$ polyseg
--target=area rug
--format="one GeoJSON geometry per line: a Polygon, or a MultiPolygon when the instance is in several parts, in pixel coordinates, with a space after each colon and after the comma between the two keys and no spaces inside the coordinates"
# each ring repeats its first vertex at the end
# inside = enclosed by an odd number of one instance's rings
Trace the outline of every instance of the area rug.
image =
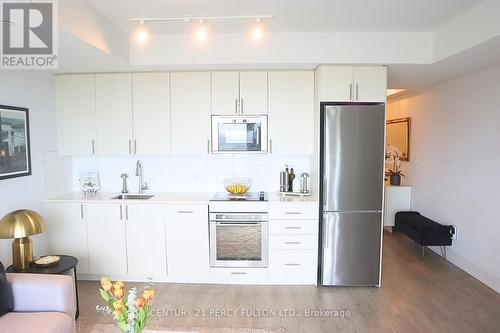
{"type": "MultiPolygon", "coordinates": [[[[148,325],[147,329],[143,333],[149,333],[149,331],[167,333],[286,333],[285,328],[269,329],[243,328],[217,327],[207,327],[203,328],[199,327],[167,327],[159,325],[148,325]]],[[[77,323],[77,333],[120,333],[123,332],[113,324],[91,324],[77,323]]]]}

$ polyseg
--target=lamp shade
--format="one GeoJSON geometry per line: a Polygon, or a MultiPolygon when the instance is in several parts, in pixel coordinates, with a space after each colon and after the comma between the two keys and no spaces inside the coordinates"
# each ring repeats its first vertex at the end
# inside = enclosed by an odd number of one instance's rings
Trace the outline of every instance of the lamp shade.
{"type": "Polygon", "coordinates": [[[0,238],[3,239],[22,238],[41,233],[46,230],[46,226],[44,220],[41,215],[34,211],[30,210],[16,210],[3,217],[0,221],[0,238]]]}

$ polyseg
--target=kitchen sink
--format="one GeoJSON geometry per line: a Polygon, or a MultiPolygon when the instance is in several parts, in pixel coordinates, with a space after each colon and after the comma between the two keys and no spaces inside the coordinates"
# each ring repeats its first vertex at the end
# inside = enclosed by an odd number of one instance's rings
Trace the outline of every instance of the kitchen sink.
{"type": "Polygon", "coordinates": [[[122,194],[111,198],[111,199],[124,200],[146,200],[150,199],[155,196],[153,195],[135,194],[122,194]]]}

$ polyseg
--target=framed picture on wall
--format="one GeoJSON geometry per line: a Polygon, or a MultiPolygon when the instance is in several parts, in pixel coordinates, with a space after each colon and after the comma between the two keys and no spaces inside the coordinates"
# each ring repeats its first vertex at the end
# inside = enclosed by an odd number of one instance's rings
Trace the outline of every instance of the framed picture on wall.
{"type": "Polygon", "coordinates": [[[31,175],[30,141],[29,138],[29,110],[26,108],[3,105],[0,105],[0,180],[4,179],[31,175]]]}
{"type": "Polygon", "coordinates": [[[401,154],[400,160],[405,161],[409,161],[410,155],[410,118],[402,118],[398,119],[388,120],[386,123],[386,145],[392,145],[397,147],[401,154]]]}

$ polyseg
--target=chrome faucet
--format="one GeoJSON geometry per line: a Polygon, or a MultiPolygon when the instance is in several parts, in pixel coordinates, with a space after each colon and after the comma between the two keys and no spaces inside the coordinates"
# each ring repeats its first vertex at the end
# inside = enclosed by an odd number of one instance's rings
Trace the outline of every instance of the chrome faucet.
{"type": "Polygon", "coordinates": [[[139,178],[139,186],[138,193],[142,194],[144,191],[149,189],[149,188],[146,182],[144,182],[143,175],[143,168],[142,163],[139,159],[136,164],[136,176],[140,177],[139,178]]]}

